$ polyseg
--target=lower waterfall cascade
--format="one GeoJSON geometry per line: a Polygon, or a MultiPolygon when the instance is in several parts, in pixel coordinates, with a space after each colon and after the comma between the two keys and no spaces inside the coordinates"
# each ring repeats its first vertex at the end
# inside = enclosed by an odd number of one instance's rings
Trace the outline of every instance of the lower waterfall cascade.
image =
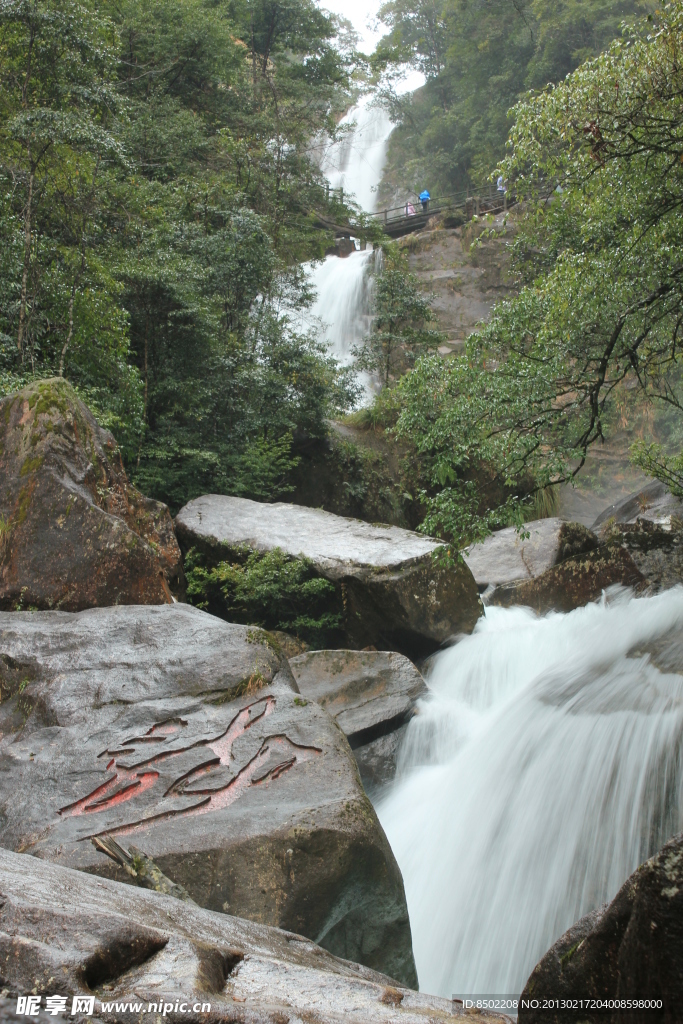
{"type": "Polygon", "coordinates": [[[349,365],[353,359],[353,347],[362,343],[370,328],[370,299],[373,281],[372,270],[378,254],[371,250],[353,252],[344,259],[329,255],[322,263],[308,267],[309,278],[316,293],[316,298],[305,319],[323,323],[322,337],[331,353],[341,365],[349,365]]]}
{"type": "Polygon", "coordinates": [[[664,672],[640,648],[683,628],[683,587],[637,599],[621,588],[608,592],[602,601],[565,614],[554,613],[540,618],[528,609],[489,607],[472,635],[433,657],[427,679],[430,690],[411,722],[400,752],[397,777],[376,808],[404,876],[420,988],[449,998],[454,994],[519,994],[540,956],[580,917],[612,898],[634,869],[683,826],[683,675],[664,672]]]}

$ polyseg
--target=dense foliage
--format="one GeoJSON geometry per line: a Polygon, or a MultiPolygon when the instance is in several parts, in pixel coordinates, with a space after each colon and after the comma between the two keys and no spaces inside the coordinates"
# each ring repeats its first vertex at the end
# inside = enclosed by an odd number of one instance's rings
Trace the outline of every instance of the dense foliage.
{"type": "Polygon", "coordinates": [[[428,298],[421,292],[416,277],[409,272],[406,256],[395,243],[384,242],[381,251],[381,259],[377,261],[372,300],[372,325],[369,335],[355,351],[357,367],[375,373],[384,386],[413,363],[414,359],[437,344],[442,335],[432,327],[435,317],[428,298]]]}
{"type": "Polygon", "coordinates": [[[401,97],[389,94],[392,110],[399,127],[392,136],[383,189],[385,193],[430,190],[433,195],[443,195],[482,183],[503,154],[510,127],[509,111],[527,90],[543,88],[550,82],[558,82],[584,61],[602,51],[619,33],[622,19],[632,17],[641,6],[637,0],[458,0],[385,0],[380,14],[391,30],[378,47],[375,62],[377,69],[396,69],[406,60],[425,74],[427,84],[414,94],[401,97]]]}
{"type": "MultiPolygon", "coordinates": [[[[398,433],[410,439],[427,466],[432,493],[426,527],[460,539],[521,512],[519,495],[530,478],[538,489],[572,478],[581,468],[590,446],[603,439],[611,408],[624,396],[681,410],[681,335],[683,312],[683,2],[677,0],[596,59],[584,64],[561,84],[532,97],[517,108],[510,155],[499,168],[528,205],[514,247],[515,264],[525,283],[518,297],[498,305],[489,324],[469,340],[466,357],[446,364],[426,358],[400,383],[398,433]],[[472,466],[487,466],[511,494],[506,507],[483,510],[470,475],[472,466]]],[[[670,480],[680,480],[680,458],[669,462],[661,450],[644,446],[635,452],[640,464],[670,480]]]]}
{"type": "Polygon", "coordinates": [[[330,237],[316,225],[320,212],[332,223],[342,214],[306,152],[311,136],[325,129],[334,134],[336,118],[348,103],[353,55],[337,43],[338,25],[310,0],[140,0],[115,3],[69,0],[2,0],[0,7],[0,385],[5,392],[34,375],[64,374],[115,432],[132,476],[146,490],[175,507],[206,489],[268,498],[287,490],[296,434],[321,435],[327,415],[347,406],[354,389],[312,337],[300,330],[299,310],[309,299],[298,261],[322,255],[330,237]]]}
{"type": "Polygon", "coordinates": [[[232,621],[258,625],[270,630],[279,630],[294,634],[317,649],[333,645],[339,638],[342,616],[333,584],[317,575],[308,560],[290,559],[278,548],[265,554],[245,551],[242,561],[221,561],[216,565],[206,565],[203,556],[193,548],[186,558],[187,591],[188,599],[197,606],[232,621]]]}

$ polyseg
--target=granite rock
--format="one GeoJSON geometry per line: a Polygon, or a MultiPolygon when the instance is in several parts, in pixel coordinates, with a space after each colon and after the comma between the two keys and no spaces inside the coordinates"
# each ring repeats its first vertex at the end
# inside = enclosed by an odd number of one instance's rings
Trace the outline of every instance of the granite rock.
{"type": "Polygon", "coordinates": [[[407,723],[414,712],[417,699],[428,690],[419,671],[408,658],[395,652],[354,651],[335,650],[331,651],[312,651],[291,659],[290,664],[302,696],[317,702],[332,715],[345,733],[354,752],[366,791],[373,792],[391,780],[395,774],[398,748],[407,723]]]}
{"type": "Polygon", "coordinates": [[[133,843],[201,906],[303,933],[333,952],[381,970],[409,985],[417,984],[401,874],[374,811],[361,786],[352,753],[341,730],[321,706],[300,696],[286,660],[264,631],[227,623],[184,604],[157,607],[125,606],[80,612],[0,613],[0,731],[0,845],[66,866],[127,881],[126,872],[93,846],[92,836],[111,836],[124,846],[133,843]]]}
{"type": "Polygon", "coordinates": [[[672,518],[683,520],[683,501],[672,494],[665,484],[659,481],[653,481],[639,491],[608,507],[597,518],[590,529],[600,535],[609,534],[613,526],[634,525],[639,521],[646,522],[658,527],[670,527],[672,518]]]}
{"type": "Polygon", "coordinates": [[[479,590],[491,594],[498,587],[536,578],[563,560],[598,547],[597,537],[579,523],[567,523],[558,518],[548,518],[526,523],[521,534],[515,527],[505,528],[490,535],[481,543],[464,550],[463,557],[473,574],[479,590]]]}
{"type": "Polygon", "coordinates": [[[395,652],[333,650],[329,651],[311,651],[290,659],[290,665],[302,696],[317,702],[335,718],[347,737],[353,749],[394,730],[404,724],[412,714],[416,700],[426,692],[427,687],[419,671],[409,659],[395,652]]]}
{"type": "MultiPolygon", "coordinates": [[[[69,1019],[112,1024],[139,1024],[140,1019],[163,1019],[172,1024],[415,1024],[445,1024],[454,1020],[451,1001],[412,991],[388,977],[360,965],[339,959],[299,935],[199,908],[162,895],[89,876],[33,858],[0,850],[0,951],[3,988],[7,997],[0,1002],[0,1020],[13,1020],[17,994],[36,993],[41,1001],[40,1021],[67,1019],[74,996],[93,1000],[93,1015],[69,1019]],[[67,996],[67,1011],[59,1018],[45,1016],[46,995],[67,996]]],[[[506,1019],[490,1013],[477,1016],[481,1024],[501,1024],[506,1019]]]]}
{"type": "Polygon", "coordinates": [[[67,382],[58,378],[36,382],[0,401],[0,608],[56,608],[73,611],[95,606],[168,603],[183,592],[184,581],[181,555],[167,506],[147,498],[128,482],[114,438],[100,426],[67,382]]]}
{"type": "Polygon", "coordinates": [[[264,553],[278,548],[292,558],[307,558],[319,575],[333,582],[339,593],[343,616],[343,626],[349,646],[397,650],[412,655],[431,653],[455,634],[472,631],[482,609],[473,577],[466,565],[448,566],[432,558],[442,545],[438,541],[394,526],[378,526],[314,509],[282,503],[267,504],[222,495],[205,495],[186,504],[175,520],[178,537],[184,548],[197,547],[210,559],[240,558],[246,549],[264,553]]]}
{"type": "MultiPolygon", "coordinates": [[[[612,901],[583,918],[565,933],[542,958],[528,979],[522,997],[542,1003],[543,999],[661,1000],[661,1009],[582,1011],[580,1020],[592,1024],[616,1024],[627,1021],[631,1024],[671,1024],[680,1020],[683,1000],[683,832],[665,844],[660,852],[640,867],[625,883],[612,901]]],[[[520,1009],[519,1024],[562,1024],[569,1019],[565,1011],[539,1008],[520,1009]]]]}

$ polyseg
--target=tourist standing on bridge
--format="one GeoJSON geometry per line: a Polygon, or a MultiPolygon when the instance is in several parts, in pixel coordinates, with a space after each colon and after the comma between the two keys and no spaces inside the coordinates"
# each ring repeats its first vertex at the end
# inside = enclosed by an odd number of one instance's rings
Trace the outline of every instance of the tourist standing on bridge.
{"type": "Polygon", "coordinates": [[[408,201],[405,207],[405,216],[407,217],[414,216],[416,211],[412,203],[408,201]]]}
{"type": "Polygon", "coordinates": [[[424,212],[427,212],[429,205],[430,198],[430,193],[426,190],[420,193],[419,198],[424,212]]]}

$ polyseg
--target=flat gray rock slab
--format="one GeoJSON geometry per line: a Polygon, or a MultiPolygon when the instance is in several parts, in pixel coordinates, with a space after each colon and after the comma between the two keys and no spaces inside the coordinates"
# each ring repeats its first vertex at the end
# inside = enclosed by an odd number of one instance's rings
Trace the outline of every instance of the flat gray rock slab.
{"type": "Polygon", "coordinates": [[[436,540],[392,526],[378,526],[305,507],[281,503],[267,504],[230,496],[206,495],[189,502],[176,516],[176,530],[182,547],[197,547],[214,560],[234,558],[246,549],[264,553],[279,548],[289,557],[309,559],[315,571],[335,584],[343,614],[342,627],[350,647],[399,650],[412,656],[429,654],[458,633],[471,632],[483,610],[472,574],[465,564],[448,565],[432,557],[443,546],[436,540]]]}
{"type": "Polygon", "coordinates": [[[330,578],[341,578],[360,569],[397,569],[431,554],[442,546],[440,542],[394,526],[377,526],[355,519],[335,515],[324,511],[286,503],[262,503],[237,497],[217,495],[204,495],[188,503],[176,516],[176,528],[181,535],[201,537],[204,541],[231,548],[243,546],[263,553],[279,548],[290,556],[308,558],[330,578]]]}
{"type": "MultiPolygon", "coordinates": [[[[332,955],[299,935],[189,905],[173,898],[71,870],[31,857],[0,850],[0,889],[2,893],[0,940],[4,986],[14,996],[31,993],[40,996],[43,1021],[47,995],[67,996],[67,1017],[74,995],[95,1000],[92,1019],[114,1024],[139,1024],[140,1019],[166,1019],[172,1024],[229,1021],[241,1024],[279,1024],[309,1021],[318,1024],[444,1024],[453,1020],[451,1001],[408,990],[386,976],[332,955]],[[114,1002],[141,1005],[142,1009],[114,1008],[114,1002]]],[[[505,1019],[484,1013],[476,1018],[484,1024],[505,1019]]]]}
{"type": "Polygon", "coordinates": [[[428,690],[420,672],[409,659],[395,652],[379,652],[334,650],[330,651],[311,651],[290,660],[290,665],[302,696],[317,702],[334,717],[345,733],[352,747],[355,748],[403,725],[412,712],[417,699],[428,690]]]}
{"type": "Polygon", "coordinates": [[[354,760],[345,737],[324,709],[299,695],[287,661],[272,650],[263,631],[228,623],[186,605],[115,607],[78,612],[0,613],[0,732],[0,846],[67,866],[127,881],[129,876],[91,844],[92,836],[112,836],[145,852],[171,880],[184,886],[198,905],[304,933],[335,952],[382,970],[412,985],[416,981],[403,883],[395,859],[357,776],[354,760]]]}
{"type": "Polygon", "coordinates": [[[537,577],[556,563],[560,536],[563,523],[559,518],[549,518],[525,524],[524,532],[531,535],[524,539],[514,526],[505,528],[492,534],[481,543],[464,550],[463,557],[470,569],[480,589],[537,577]]]}

